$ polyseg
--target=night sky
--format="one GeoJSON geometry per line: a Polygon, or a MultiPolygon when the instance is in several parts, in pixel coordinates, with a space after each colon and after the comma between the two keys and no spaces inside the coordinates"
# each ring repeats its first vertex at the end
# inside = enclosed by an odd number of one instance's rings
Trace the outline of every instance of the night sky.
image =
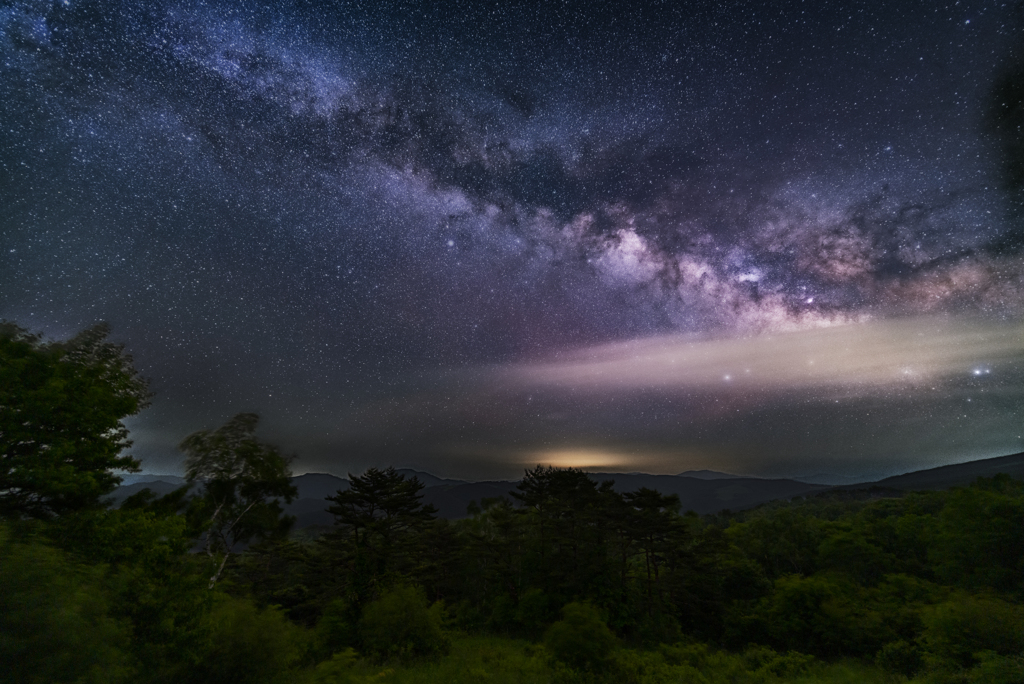
{"type": "Polygon", "coordinates": [[[670,473],[702,468],[754,475],[870,479],[917,468],[1024,451],[1024,216],[1007,159],[1021,139],[998,125],[999,85],[1020,63],[1024,5],[998,1],[557,3],[305,2],[17,1],[0,4],[0,316],[59,339],[106,320],[155,390],[152,406],[129,422],[146,472],[181,473],[181,438],[245,410],[262,414],[261,435],[297,456],[294,471],[351,472],[389,463],[462,478],[516,478],[535,463],[670,473]]]}

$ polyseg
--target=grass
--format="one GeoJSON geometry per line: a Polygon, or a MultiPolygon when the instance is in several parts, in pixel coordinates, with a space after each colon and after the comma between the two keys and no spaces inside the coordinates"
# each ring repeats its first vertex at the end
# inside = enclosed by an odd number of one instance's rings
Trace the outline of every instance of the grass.
{"type": "Polygon", "coordinates": [[[876,667],[855,661],[844,661],[830,664],[820,663],[807,673],[787,680],[793,684],[890,684],[897,680],[876,667]]]}
{"type": "Polygon", "coordinates": [[[435,661],[419,662],[407,664],[391,663],[381,666],[362,661],[356,665],[356,673],[371,681],[387,684],[464,684],[487,682],[491,684],[546,683],[551,682],[553,672],[541,650],[525,641],[489,636],[462,636],[453,639],[450,653],[435,661]]]}
{"type": "Polygon", "coordinates": [[[450,653],[434,661],[377,664],[364,660],[354,663],[351,681],[369,684],[477,684],[484,682],[491,684],[560,684],[610,682],[617,684],[811,684],[891,684],[894,679],[873,666],[855,661],[828,663],[815,661],[798,673],[774,673],[765,667],[763,653],[736,654],[697,647],[691,650],[695,657],[682,659],[670,652],[619,650],[615,672],[608,672],[604,678],[574,673],[550,660],[543,648],[527,641],[493,636],[455,636],[450,653]]]}

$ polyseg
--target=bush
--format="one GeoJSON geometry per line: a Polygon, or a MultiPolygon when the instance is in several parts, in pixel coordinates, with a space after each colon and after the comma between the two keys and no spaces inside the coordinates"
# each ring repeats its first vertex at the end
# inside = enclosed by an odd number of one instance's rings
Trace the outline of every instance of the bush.
{"type": "Polygon", "coordinates": [[[544,647],[558,661],[574,669],[588,671],[598,671],[608,665],[613,651],[617,644],[617,639],[602,619],[597,609],[591,604],[574,602],[566,605],[562,610],[563,619],[550,626],[544,635],[544,647]]]}
{"type": "Polygon", "coordinates": [[[543,633],[544,626],[548,624],[553,616],[549,604],[547,596],[541,589],[528,589],[520,598],[515,614],[515,619],[525,633],[534,638],[538,635],[543,633]]]}
{"type": "Polygon", "coordinates": [[[1001,656],[990,651],[977,653],[980,663],[970,671],[974,681],[987,684],[1024,684],[1024,657],[1018,656],[1001,656]]]}
{"type": "Polygon", "coordinates": [[[913,677],[923,665],[923,658],[918,646],[903,640],[899,640],[886,644],[877,654],[875,660],[876,665],[888,673],[902,675],[908,678],[913,677]]]}
{"type": "Polygon", "coordinates": [[[379,599],[365,606],[359,628],[362,644],[368,653],[380,659],[395,657],[402,659],[413,657],[434,657],[448,652],[451,643],[443,631],[443,606],[439,602],[430,608],[421,589],[410,587],[397,587],[385,593],[379,599]]]}
{"type": "Polygon", "coordinates": [[[356,656],[355,652],[349,648],[334,654],[330,659],[321,663],[316,667],[311,680],[313,684],[354,684],[360,680],[353,672],[356,656]]]}
{"type": "Polygon", "coordinates": [[[356,644],[356,636],[350,606],[344,601],[339,599],[331,602],[325,608],[315,630],[314,655],[319,658],[329,658],[334,654],[344,651],[356,644]]]}
{"type": "Polygon", "coordinates": [[[212,610],[210,618],[210,645],[201,662],[194,670],[190,679],[207,684],[268,684],[286,681],[291,667],[296,664],[303,654],[303,630],[288,621],[276,606],[259,611],[251,601],[222,596],[212,610]]]}
{"type": "Polygon", "coordinates": [[[961,667],[970,668],[978,663],[977,654],[983,651],[991,651],[1000,656],[1017,655],[1024,651],[1024,607],[992,597],[959,595],[952,600],[936,606],[924,616],[925,628],[924,641],[931,656],[940,664],[950,664],[961,667]]]}
{"type": "Polygon", "coordinates": [[[128,627],[110,616],[100,573],[95,569],[76,567],[63,553],[39,542],[10,543],[5,527],[0,526],[0,664],[3,671],[2,680],[11,684],[110,683],[132,680],[133,663],[128,653],[128,627]]]}
{"type": "Polygon", "coordinates": [[[789,678],[802,674],[808,670],[815,661],[814,657],[794,651],[779,653],[769,648],[754,645],[750,647],[743,653],[742,660],[744,667],[748,670],[766,676],[789,678]]]}

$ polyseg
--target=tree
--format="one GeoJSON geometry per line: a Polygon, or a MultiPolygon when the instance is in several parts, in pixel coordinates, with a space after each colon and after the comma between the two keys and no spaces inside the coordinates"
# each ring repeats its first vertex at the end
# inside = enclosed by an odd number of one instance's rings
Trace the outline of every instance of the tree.
{"type": "Polygon", "coordinates": [[[609,562],[608,545],[612,521],[608,515],[622,499],[613,490],[611,481],[597,483],[581,470],[571,468],[563,469],[538,466],[527,471],[515,490],[509,494],[521,504],[517,511],[526,521],[528,530],[532,529],[530,548],[523,565],[531,569],[533,576],[528,578],[529,583],[541,586],[552,595],[575,598],[603,591],[615,575],[614,569],[609,562]]]}
{"type": "Polygon", "coordinates": [[[643,553],[646,578],[647,612],[649,618],[653,616],[655,605],[663,603],[659,581],[662,567],[673,552],[677,553],[682,549],[686,535],[686,528],[678,513],[681,504],[678,495],[664,495],[643,486],[638,491],[626,493],[622,496],[630,512],[628,519],[631,535],[643,553]],[[654,592],[656,586],[659,591],[656,602],[654,592]]]}
{"type": "Polygon", "coordinates": [[[390,467],[384,470],[370,468],[361,477],[349,474],[350,488],[326,499],[334,503],[327,510],[335,516],[337,532],[332,535],[332,541],[341,543],[342,550],[352,565],[356,605],[375,595],[379,584],[400,568],[401,562],[408,559],[408,553],[415,544],[421,531],[434,517],[436,510],[433,506],[425,506],[420,502],[423,485],[417,478],[407,479],[390,467]]]}
{"type": "Polygon", "coordinates": [[[148,404],[149,393],[146,381],[139,376],[123,346],[106,341],[110,328],[103,323],[90,327],[64,342],[48,341],[9,322],[0,322],[0,516],[48,518],[75,510],[100,507],[102,498],[114,490],[121,480],[113,471],[137,471],[139,462],[123,451],[131,445],[123,419],[136,414],[148,404]]]}
{"type": "Polygon", "coordinates": [[[260,419],[257,414],[243,413],[235,416],[217,430],[201,430],[186,437],[179,448],[186,453],[186,478],[189,483],[202,482],[202,495],[194,499],[189,514],[202,530],[205,551],[217,566],[210,580],[210,589],[216,584],[235,545],[286,532],[295,520],[282,516],[281,499],[290,504],[297,492],[290,480],[289,459],[282,456],[276,447],[259,441],[253,435],[260,419]]]}

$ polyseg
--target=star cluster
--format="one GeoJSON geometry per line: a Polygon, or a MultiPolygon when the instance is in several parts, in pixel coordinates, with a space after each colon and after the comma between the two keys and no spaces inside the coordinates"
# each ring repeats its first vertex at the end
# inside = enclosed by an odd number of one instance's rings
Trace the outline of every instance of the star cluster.
{"type": "Polygon", "coordinates": [[[1000,400],[974,399],[982,418],[962,425],[959,388],[941,399],[882,382],[835,416],[834,393],[781,382],[743,397],[707,386],[604,388],[496,387],[506,378],[600,344],[684,338],[732,350],[735,338],[797,333],[929,314],[1009,329],[1024,316],[1024,238],[1003,170],[1007,145],[991,129],[997,82],[1013,65],[1021,26],[1012,5],[1000,2],[686,3],[349,2],[253,3],[145,0],[22,0],[0,8],[0,315],[60,337],[103,318],[127,344],[158,392],[153,407],[134,423],[138,452],[152,470],[175,469],[174,444],[185,434],[240,410],[260,410],[274,436],[299,450],[306,468],[339,471],[385,460],[471,475],[511,472],[546,453],[591,448],[621,454],[622,467],[713,467],[796,474],[833,447],[833,470],[881,469],[1020,448],[1019,353],[973,360],[962,339],[957,363],[993,364],[1000,400]],[[838,427],[799,439],[792,428],[824,413],[838,427]],[[949,439],[910,445],[895,436],[939,433],[949,439]],[[863,402],[891,407],[881,426],[863,402]],[[885,422],[897,414],[913,431],[885,422]]]}

